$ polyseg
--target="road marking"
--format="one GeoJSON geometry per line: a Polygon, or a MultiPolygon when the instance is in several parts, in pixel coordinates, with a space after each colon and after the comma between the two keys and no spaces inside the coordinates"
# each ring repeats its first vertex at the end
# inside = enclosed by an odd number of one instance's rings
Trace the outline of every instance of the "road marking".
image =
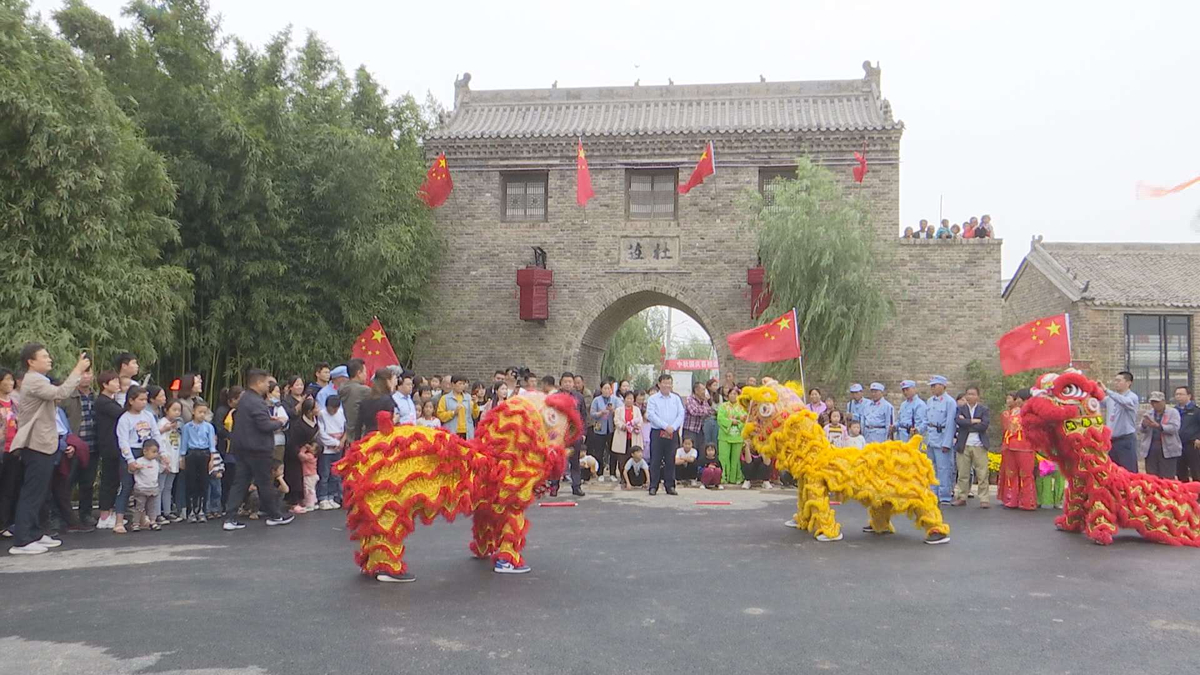
{"type": "Polygon", "coordinates": [[[159,675],[267,675],[268,671],[257,667],[178,670],[163,671],[156,668],[158,661],[167,654],[155,653],[126,659],[108,654],[106,649],[85,644],[27,640],[15,637],[0,638],[0,653],[5,654],[4,665],[0,673],[37,673],[41,675],[76,675],[80,673],[103,673],[117,675],[130,675],[152,671],[159,675]]]}
{"type": "Polygon", "coordinates": [[[0,556],[0,574],[64,571],[102,567],[111,567],[207,559],[209,555],[197,555],[202,552],[209,553],[228,548],[222,545],[157,545],[153,546],[55,550],[49,553],[35,556],[0,556]]]}

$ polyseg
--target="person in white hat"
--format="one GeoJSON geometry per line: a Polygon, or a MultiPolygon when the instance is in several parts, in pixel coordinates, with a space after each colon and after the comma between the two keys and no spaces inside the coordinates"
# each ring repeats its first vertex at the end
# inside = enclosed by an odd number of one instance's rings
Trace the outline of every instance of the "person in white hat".
{"type": "Polygon", "coordinates": [[[862,430],[864,438],[867,443],[874,443],[887,441],[891,430],[895,422],[895,410],[892,404],[883,397],[885,389],[884,384],[874,381],[870,386],[870,395],[871,401],[866,405],[862,415],[862,430]]]}
{"type": "Polygon", "coordinates": [[[861,421],[863,412],[869,403],[863,396],[863,386],[859,383],[854,383],[848,388],[852,399],[848,402],[846,412],[847,418],[846,422],[855,421],[861,421]]]}
{"type": "Polygon", "coordinates": [[[914,435],[926,436],[927,427],[927,404],[917,395],[916,384],[913,380],[905,380],[900,383],[901,391],[905,398],[899,408],[895,430],[897,439],[901,441],[907,441],[914,435]]]}
{"type": "Polygon", "coordinates": [[[956,475],[956,460],[954,450],[956,405],[954,399],[946,393],[947,379],[943,376],[935,375],[929,379],[931,394],[926,403],[926,439],[927,451],[934,465],[938,483],[934,490],[941,504],[950,504],[956,475]]]}

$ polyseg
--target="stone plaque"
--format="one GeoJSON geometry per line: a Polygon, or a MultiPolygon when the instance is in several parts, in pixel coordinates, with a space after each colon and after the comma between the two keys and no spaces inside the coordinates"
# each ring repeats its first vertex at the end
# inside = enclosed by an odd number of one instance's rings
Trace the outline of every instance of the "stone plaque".
{"type": "Polygon", "coordinates": [[[619,266],[628,269],[673,269],[679,267],[681,255],[680,236],[647,236],[626,236],[620,238],[619,266]]]}

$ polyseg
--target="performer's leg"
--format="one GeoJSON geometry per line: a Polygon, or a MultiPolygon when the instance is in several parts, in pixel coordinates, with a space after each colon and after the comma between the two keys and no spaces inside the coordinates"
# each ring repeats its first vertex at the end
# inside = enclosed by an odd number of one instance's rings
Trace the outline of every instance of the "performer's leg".
{"type": "Polygon", "coordinates": [[[825,484],[815,480],[807,483],[808,488],[804,510],[812,516],[808,521],[808,530],[815,536],[823,535],[830,539],[838,539],[841,535],[840,526],[836,520],[836,514],[829,504],[828,493],[825,484]]]}
{"type": "Polygon", "coordinates": [[[914,519],[916,527],[925,531],[927,537],[934,534],[948,535],[950,530],[949,526],[944,520],[935,494],[931,493],[921,499],[919,504],[909,508],[908,515],[914,519]]]}
{"type": "Polygon", "coordinates": [[[892,508],[890,504],[880,504],[868,507],[869,524],[874,533],[879,534],[890,533],[896,531],[890,521],[892,513],[892,508]]]}
{"type": "Polygon", "coordinates": [[[1023,510],[1033,510],[1037,508],[1037,503],[1034,482],[1034,473],[1036,469],[1036,462],[1034,452],[1013,452],[1016,465],[1017,480],[1016,495],[1016,506],[1023,510]]]}
{"type": "Polygon", "coordinates": [[[1064,513],[1055,519],[1055,524],[1058,529],[1071,532],[1079,532],[1083,530],[1086,511],[1086,480],[1081,477],[1077,477],[1072,480],[1071,488],[1065,492],[1064,513]]]}
{"type": "Polygon", "coordinates": [[[520,568],[525,566],[526,562],[522,555],[528,529],[528,523],[522,511],[497,516],[500,524],[498,547],[493,555],[493,562],[507,561],[515,567],[520,568]]]}
{"type": "Polygon", "coordinates": [[[355,555],[355,560],[363,572],[370,575],[385,574],[392,576],[399,576],[407,573],[407,566],[403,559],[405,549],[404,540],[413,529],[402,525],[397,528],[395,535],[370,535],[362,537],[360,541],[360,549],[355,555]]]}
{"type": "Polygon", "coordinates": [[[473,539],[470,545],[470,549],[475,556],[481,558],[487,558],[494,554],[498,547],[500,530],[499,525],[499,518],[495,511],[489,506],[485,505],[476,510],[473,516],[473,539]]]}
{"type": "Polygon", "coordinates": [[[1116,516],[1103,501],[1093,500],[1089,506],[1085,517],[1084,534],[1095,542],[1102,545],[1110,545],[1117,531],[1116,516]]]}

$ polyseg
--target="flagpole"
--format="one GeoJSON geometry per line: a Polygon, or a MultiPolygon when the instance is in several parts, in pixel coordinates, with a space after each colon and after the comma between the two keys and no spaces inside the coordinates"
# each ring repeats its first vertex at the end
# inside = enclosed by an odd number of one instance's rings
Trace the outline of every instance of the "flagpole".
{"type": "MultiPolygon", "coordinates": [[[[797,308],[793,307],[793,325],[798,351],[800,348],[799,329],[799,316],[797,308]]],[[[802,351],[798,355],[797,360],[798,362],[801,388],[807,392],[805,385],[804,367],[803,366],[802,351]]]]}
{"type": "Polygon", "coordinates": [[[1066,326],[1066,335],[1068,343],[1069,359],[1068,367],[1073,367],[1073,351],[1071,347],[1071,330],[1070,313],[1064,313],[1066,326]]]}

